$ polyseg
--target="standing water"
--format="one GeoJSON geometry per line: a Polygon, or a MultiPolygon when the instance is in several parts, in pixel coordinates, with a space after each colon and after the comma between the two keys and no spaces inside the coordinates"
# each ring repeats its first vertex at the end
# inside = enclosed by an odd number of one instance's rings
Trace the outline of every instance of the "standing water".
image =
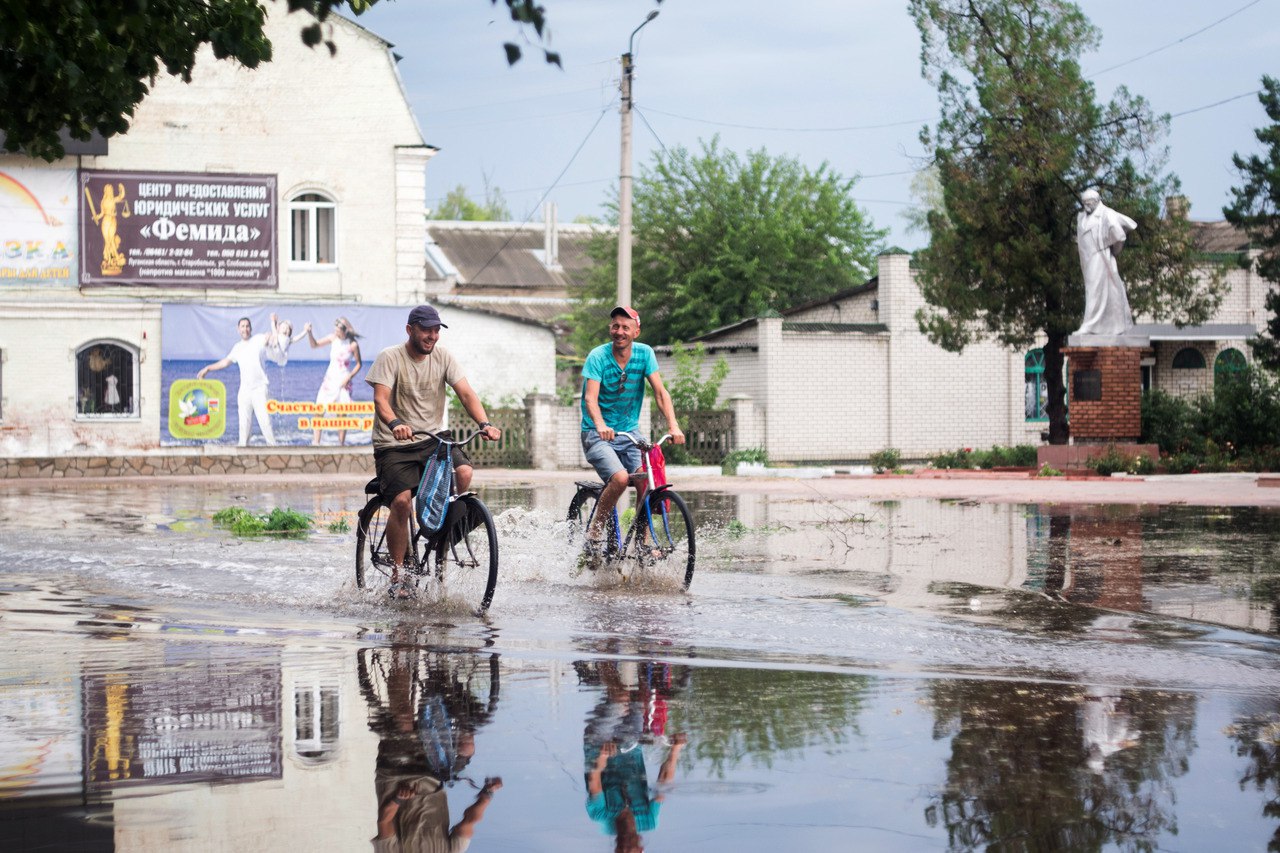
{"type": "Polygon", "coordinates": [[[353,517],[360,502],[351,487],[185,483],[12,487],[0,496],[0,848],[63,850],[350,850],[396,835],[405,849],[427,849],[451,832],[481,850],[1022,849],[1265,849],[1280,842],[1280,515],[1269,510],[784,499],[705,492],[687,495],[699,525],[698,569],[688,594],[675,584],[580,570],[562,518],[570,486],[483,490],[500,528],[501,574],[492,610],[481,620],[448,600],[396,603],[354,586],[354,533],[325,525],[353,517]],[[302,540],[240,539],[210,523],[214,512],[235,504],[259,513],[281,505],[315,516],[319,529],[302,540]]]}

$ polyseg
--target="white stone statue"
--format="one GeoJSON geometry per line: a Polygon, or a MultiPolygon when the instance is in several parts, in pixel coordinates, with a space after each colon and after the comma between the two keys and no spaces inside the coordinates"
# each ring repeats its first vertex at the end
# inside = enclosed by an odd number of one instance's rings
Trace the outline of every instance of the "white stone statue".
{"type": "Polygon", "coordinates": [[[1124,283],[1119,275],[1117,259],[1129,231],[1135,230],[1138,224],[1132,219],[1102,204],[1097,189],[1088,189],[1081,195],[1084,210],[1077,217],[1077,241],[1085,287],[1085,308],[1083,321],[1075,335],[1124,336],[1134,325],[1124,283]]]}

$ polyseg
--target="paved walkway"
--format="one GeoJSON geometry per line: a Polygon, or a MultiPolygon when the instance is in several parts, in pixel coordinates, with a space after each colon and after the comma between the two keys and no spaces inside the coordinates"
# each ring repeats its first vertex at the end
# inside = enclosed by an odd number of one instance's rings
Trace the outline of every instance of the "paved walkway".
{"type": "MultiPolygon", "coordinates": [[[[671,481],[688,491],[719,491],[738,494],[766,494],[795,498],[888,500],[910,498],[960,499],[999,503],[1177,504],[1212,506],[1280,506],[1280,476],[1249,474],[1201,474],[1136,478],[1034,478],[975,472],[955,472],[940,478],[849,476],[814,478],[706,476],[704,469],[684,474],[679,467],[668,468],[671,481]]],[[[203,473],[165,474],[160,466],[148,475],[97,474],[114,482],[135,480],[150,483],[172,478],[198,478],[212,481],[324,483],[330,487],[347,482],[356,490],[372,475],[372,458],[337,453],[325,460],[324,471],[296,469],[289,459],[281,469],[278,457],[252,471],[206,469],[203,473]]],[[[480,469],[477,474],[479,482],[497,485],[567,484],[594,476],[589,470],[480,469]]],[[[88,469],[69,477],[32,477],[0,479],[0,490],[16,490],[33,486],[62,486],[82,489],[96,474],[88,469]]]]}

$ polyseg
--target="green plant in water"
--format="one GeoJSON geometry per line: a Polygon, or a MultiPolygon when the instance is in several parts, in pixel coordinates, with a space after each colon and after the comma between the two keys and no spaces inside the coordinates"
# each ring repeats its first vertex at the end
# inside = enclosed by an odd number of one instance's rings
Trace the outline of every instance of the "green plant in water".
{"type": "Polygon", "coordinates": [[[350,531],[351,527],[349,522],[346,517],[341,517],[328,524],[327,528],[330,533],[344,534],[350,531]]]}
{"type": "Polygon", "coordinates": [[[279,535],[289,538],[300,538],[310,531],[313,525],[311,517],[290,509],[275,507],[267,515],[256,515],[241,507],[230,507],[214,513],[213,520],[215,525],[229,529],[234,535],[250,537],[268,534],[279,535]]]}

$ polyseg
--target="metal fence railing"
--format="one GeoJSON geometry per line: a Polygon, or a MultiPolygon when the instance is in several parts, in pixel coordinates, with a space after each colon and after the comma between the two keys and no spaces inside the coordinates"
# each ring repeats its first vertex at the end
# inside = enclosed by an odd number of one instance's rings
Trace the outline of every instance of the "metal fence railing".
{"type": "MultiPolygon", "coordinates": [[[[696,464],[719,465],[734,448],[735,414],[729,410],[703,410],[676,413],[686,436],[686,444],[682,447],[664,445],[664,454],[675,463],[690,462],[696,464]]],[[[654,439],[667,431],[666,421],[660,412],[654,412],[652,417],[654,439]]]]}
{"type": "MultiPolygon", "coordinates": [[[[523,408],[491,408],[486,411],[492,422],[502,430],[502,437],[496,442],[490,442],[479,439],[467,446],[466,453],[477,466],[492,467],[525,468],[532,467],[532,457],[528,424],[528,411],[523,408]]],[[[455,407],[450,410],[449,421],[456,435],[464,435],[471,426],[471,419],[462,409],[455,407]]]]}

